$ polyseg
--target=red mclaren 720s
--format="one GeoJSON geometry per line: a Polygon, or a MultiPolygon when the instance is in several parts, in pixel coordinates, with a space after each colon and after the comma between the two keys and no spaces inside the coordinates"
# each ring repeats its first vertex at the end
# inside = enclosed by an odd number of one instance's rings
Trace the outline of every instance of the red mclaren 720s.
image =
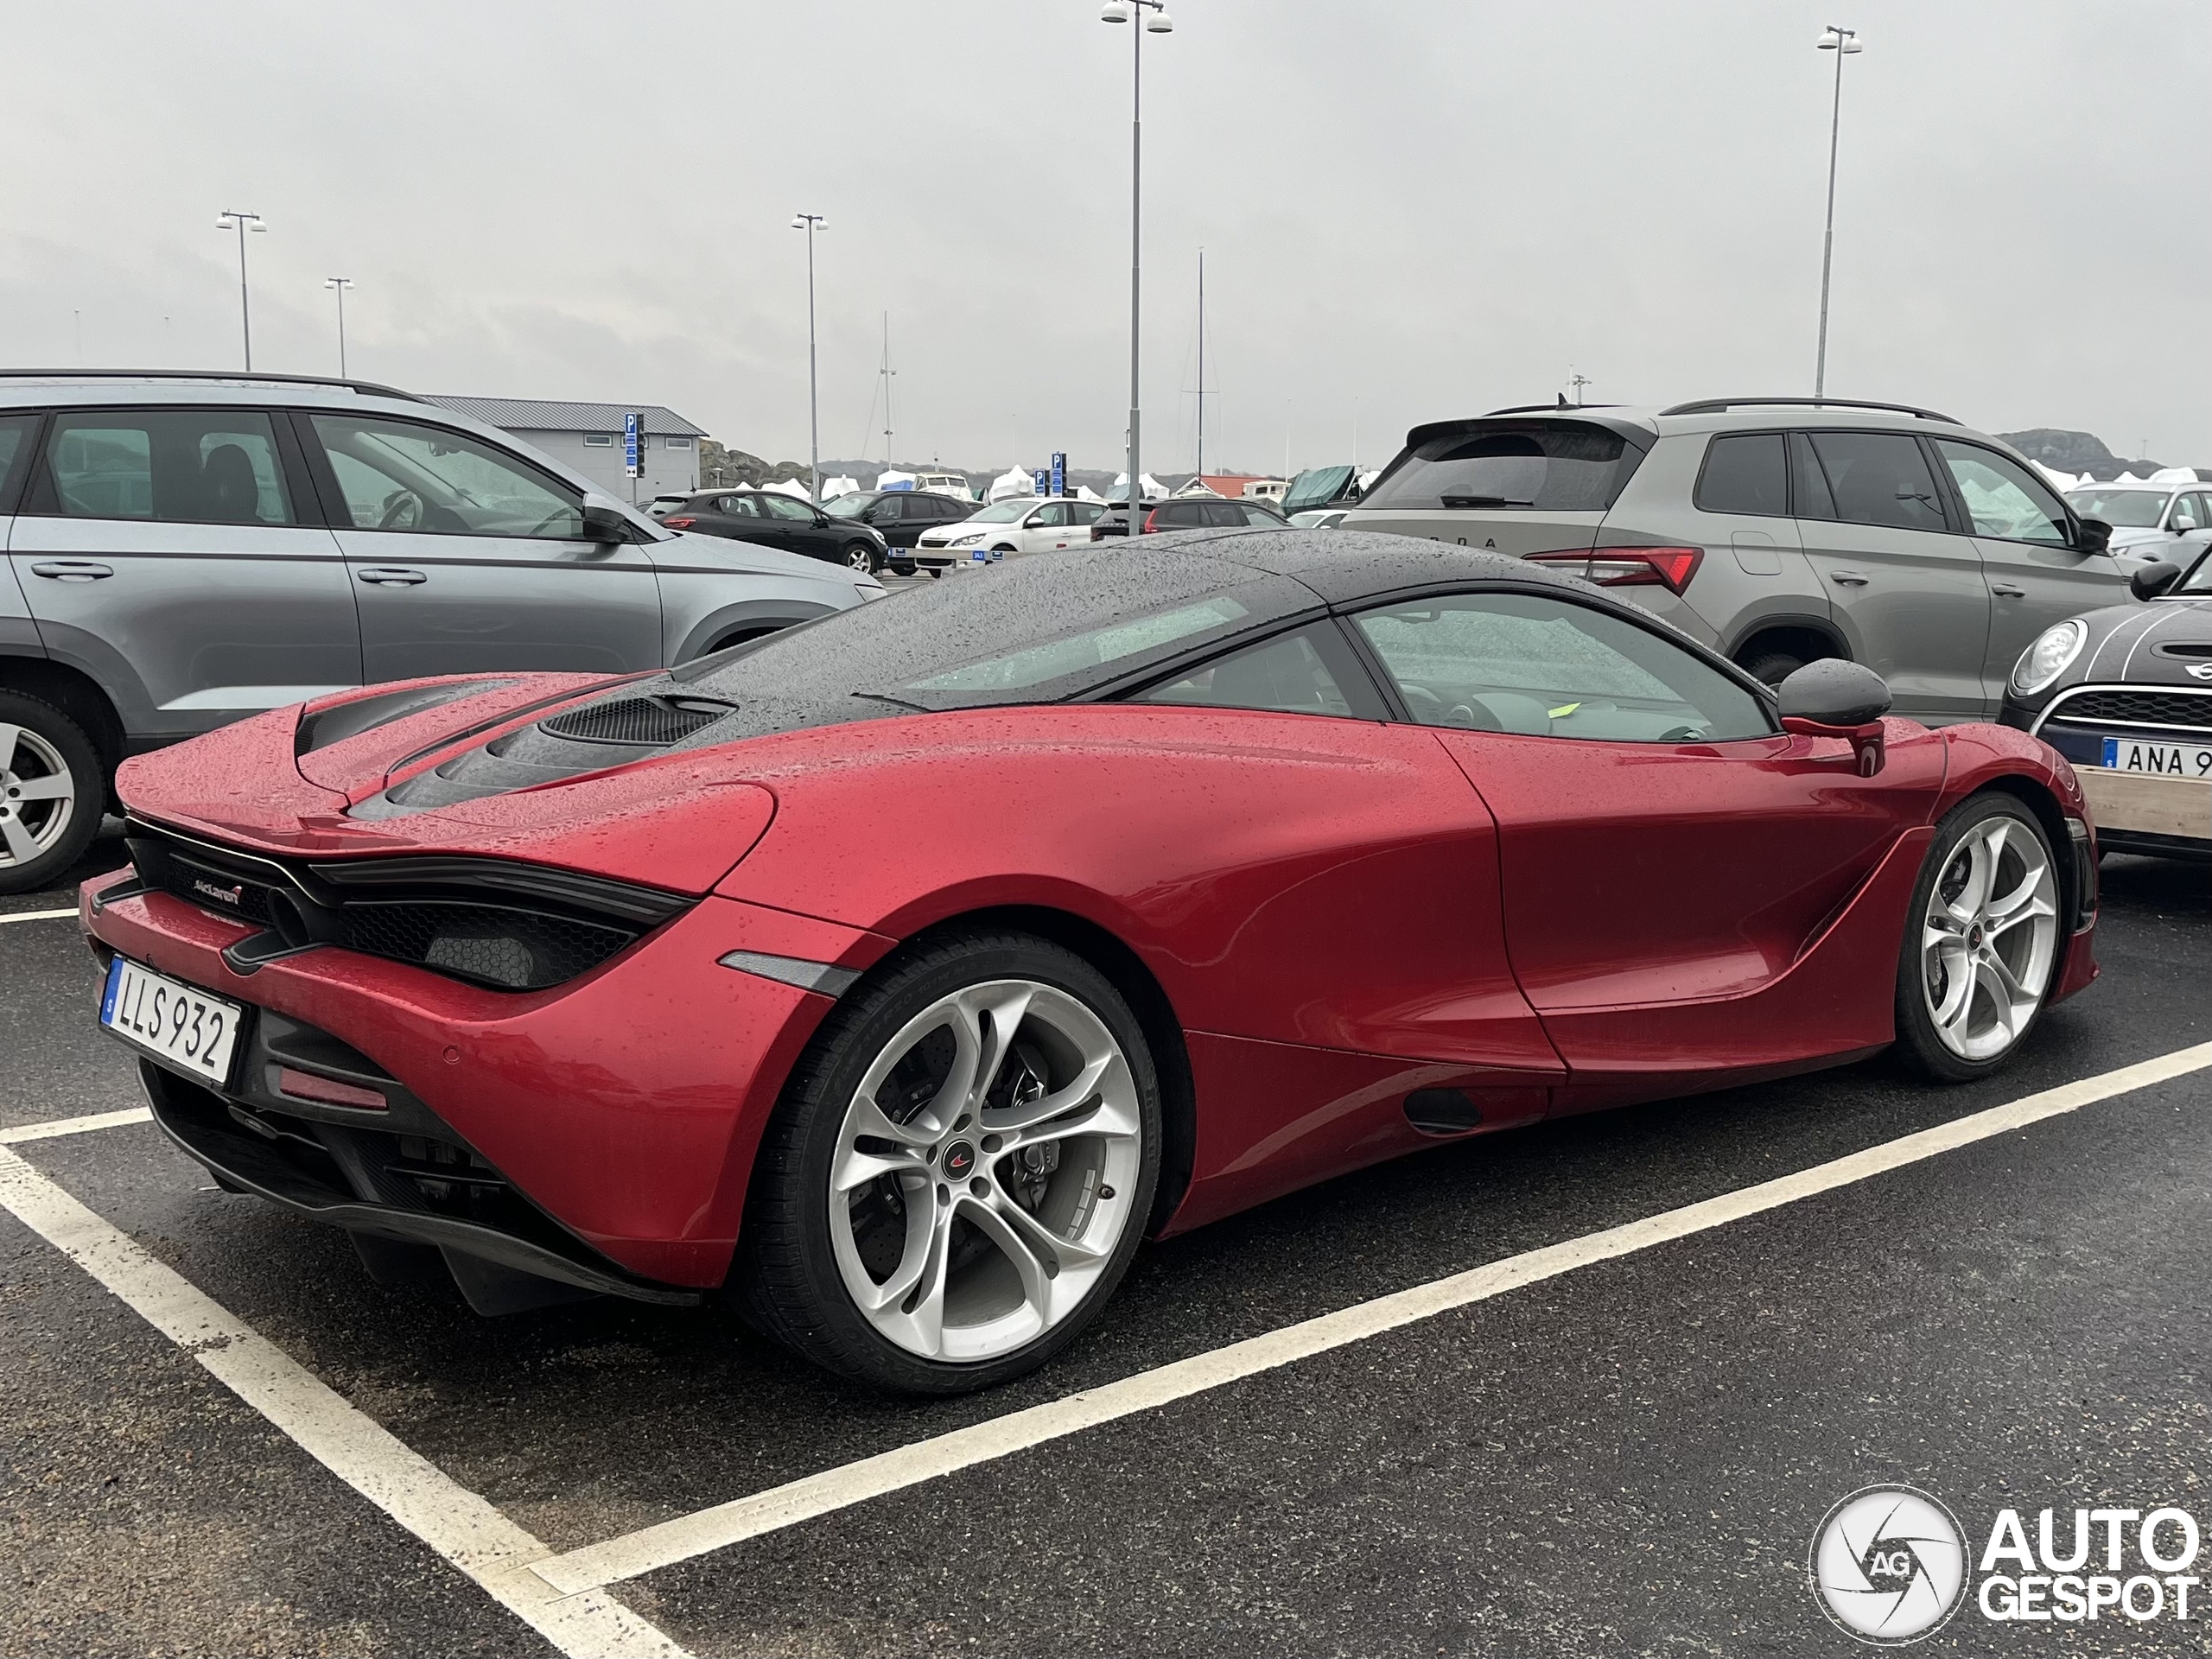
{"type": "Polygon", "coordinates": [[[2047,1007],[2093,979],[2096,847],[2074,774],[2042,741],[1992,724],[1933,729],[1886,715],[1888,690],[1868,668],[1815,663],[1774,691],[1601,586],[1496,555],[1376,534],[1273,531],[1171,535],[1048,555],[906,593],[642,677],[502,673],[360,689],[252,718],[123,767],[130,868],[86,884],[81,913],[108,970],[100,1021],[135,1051],[159,1126],[225,1185],[346,1230],[380,1281],[443,1264],[473,1306],[494,1313],[594,1293],[685,1305],[727,1294],[756,1326],[830,1370],[894,1389],[950,1393],[1038,1366],[1095,1317],[1140,1244],[1428,1143],[1853,1061],[1889,1046],[1932,1079],[1970,1079],[2006,1061],[2047,1007]]]}

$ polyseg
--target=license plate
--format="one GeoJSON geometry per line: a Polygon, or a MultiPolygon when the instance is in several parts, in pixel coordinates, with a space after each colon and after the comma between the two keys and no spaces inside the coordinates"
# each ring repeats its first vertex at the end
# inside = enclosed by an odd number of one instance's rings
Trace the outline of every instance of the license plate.
{"type": "Polygon", "coordinates": [[[220,1085],[228,1080],[238,1033],[245,1014],[243,1007],[118,957],[111,961],[100,1006],[99,1024],[128,1044],[220,1085]]]}
{"type": "Polygon", "coordinates": [[[2160,742],[2108,736],[2103,740],[2102,766],[2107,769],[2193,779],[2212,779],[2212,746],[2160,742]]]}

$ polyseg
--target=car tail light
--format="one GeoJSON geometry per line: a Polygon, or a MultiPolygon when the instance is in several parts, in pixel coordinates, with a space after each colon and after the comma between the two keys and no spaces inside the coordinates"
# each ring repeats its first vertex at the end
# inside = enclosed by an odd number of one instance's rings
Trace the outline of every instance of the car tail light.
{"type": "Polygon", "coordinates": [[[665,527],[674,529],[683,530],[694,527],[697,522],[696,518],[689,516],[667,517],[661,521],[665,527]]]}
{"type": "Polygon", "coordinates": [[[1140,533],[1156,533],[1158,530],[1158,508],[1147,512],[1140,533]]]}
{"type": "Polygon", "coordinates": [[[1705,555],[1701,548],[1665,547],[1658,548],[1599,548],[1589,550],[1541,553],[1527,556],[1527,560],[1585,577],[1596,584],[1606,587],[1660,585],[1678,594],[1686,588],[1705,555]]]}

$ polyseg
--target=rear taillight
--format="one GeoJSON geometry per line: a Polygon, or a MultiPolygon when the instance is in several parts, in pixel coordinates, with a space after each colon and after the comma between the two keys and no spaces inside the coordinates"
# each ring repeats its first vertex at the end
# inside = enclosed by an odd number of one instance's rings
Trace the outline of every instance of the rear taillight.
{"type": "Polygon", "coordinates": [[[1158,529],[1158,510],[1155,509],[1147,513],[1141,530],[1141,533],[1155,533],[1158,529]]]}
{"type": "Polygon", "coordinates": [[[665,527],[680,530],[690,529],[696,524],[696,519],[691,516],[665,518],[661,521],[665,527]]]}
{"type": "Polygon", "coordinates": [[[1642,548],[1612,548],[1579,551],[1545,552],[1526,556],[1528,561],[1580,576],[1605,587],[1659,585],[1678,594],[1685,590],[1705,555],[1702,549],[1681,547],[1642,548]]]}

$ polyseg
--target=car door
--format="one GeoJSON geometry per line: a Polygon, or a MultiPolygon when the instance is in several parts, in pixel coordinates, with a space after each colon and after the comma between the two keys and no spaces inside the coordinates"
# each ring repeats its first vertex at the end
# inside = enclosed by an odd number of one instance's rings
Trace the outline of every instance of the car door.
{"type": "Polygon", "coordinates": [[[916,505],[916,499],[901,493],[881,495],[862,515],[865,522],[881,532],[891,547],[913,549],[923,531],[931,527],[932,523],[909,511],[916,505]]]}
{"type": "Polygon", "coordinates": [[[658,665],[662,652],[659,594],[652,561],[639,543],[594,542],[584,534],[580,491],[504,448],[457,429],[378,414],[302,412],[297,423],[334,518],[359,612],[363,670],[369,682],[490,670],[631,671],[658,665]]]}
{"type": "Polygon", "coordinates": [[[2171,544],[2158,554],[2187,570],[2212,541],[2212,502],[2203,492],[2188,492],[2177,498],[2169,511],[2168,523],[2171,544]]]}
{"type": "MultiPolygon", "coordinates": [[[[34,457],[43,417],[35,414],[0,416],[0,550],[4,549],[12,532],[14,515],[26,474],[34,457]]],[[[0,558],[0,653],[37,655],[42,651],[36,626],[14,565],[0,558]]]]}
{"type": "Polygon", "coordinates": [[[2086,552],[2076,546],[2076,522],[2056,494],[2015,461],[1986,447],[1943,437],[1933,443],[1955,491],[1957,507],[1972,527],[1991,601],[1988,639],[1983,668],[1984,696],[1991,714],[2000,705],[2012,670],[2024,650],[2046,628],[2069,617],[2127,600],[2126,574],[2112,554],[2086,552]]]}
{"type": "Polygon", "coordinates": [[[1023,521],[1020,538],[1020,551],[1026,553],[1062,548],[1070,545],[1072,534],[1069,522],[1069,503],[1053,499],[1037,507],[1023,521]]]}
{"type": "Polygon", "coordinates": [[[764,518],[782,538],[776,544],[810,557],[836,562],[841,532],[810,504],[775,491],[761,491],[753,497],[764,518]]]}
{"type": "Polygon", "coordinates": [[[51,416],[10,537],[10,557],[46,649],[110,689],[131,733],[194,733],[252,712],[363,683],[359,625],[342,556],[290,442],[290,427],[269,410],[233,406],[192,407],[63,409],[51,416]]]}
{"type": "Polygon", "coordinates": [[[1792,432],[1793,506],[1807,559],[1819,576],[1853,657],[1889,682],[1898,713],[1936,723],[1983,718],[1989,711],[1982,676],[1989,639],[1989,596],[1975,543],[1951,523],[1928,454],[1910,433],[1864,429],[1792,432]]]}
{"type": "Polygon", "coordinates": [[[1475,591],[1370,607],[1351,619],[1416,722],[1434,728],[1497,820],[1506,939],[1517,978],[1568,1065],[1623,1078],[1689,1065],[1702,1045],[1745,1067],[1887,1040],[1898,941],[1892,919],[1878,962],[1839,982],[1811,985],[1785,1020],[1761,1006],[1911,827],[1926,823],[1944,774],[1942,741],[1931,734],[1894,744],[1878,776],[1860,778],[1848,743],[1779,733],[1766,704],[1740,682],[1651,625],[1561,595],[1475,591]]]}

